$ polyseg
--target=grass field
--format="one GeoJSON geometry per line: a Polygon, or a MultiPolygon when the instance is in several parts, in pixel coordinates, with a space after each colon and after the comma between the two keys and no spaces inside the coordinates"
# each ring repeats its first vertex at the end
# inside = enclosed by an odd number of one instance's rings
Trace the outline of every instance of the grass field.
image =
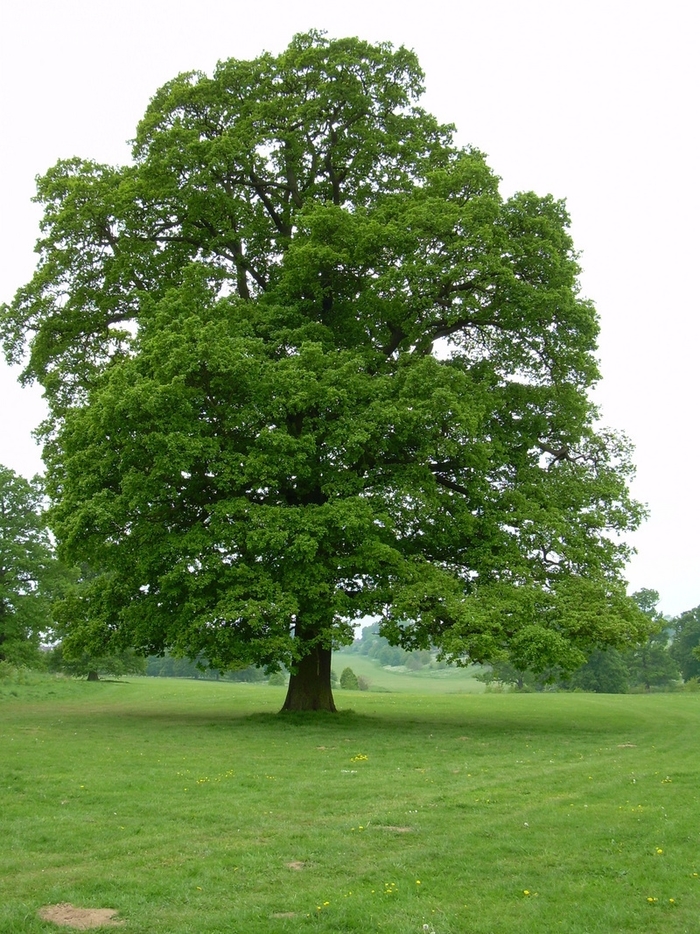
{"type": "Polygon", "coordinates": [[[436,670],[426,668],[415,671],[398,670],[382,667],[379,663],[365,655],[353,653],[336,653],[333,662],[333,669],[339,677],[346,666],[351,668],[355,674],[365,677],[370,684],[370,690],[388,692],[431,694],[458,693],[484,693],[485,685],[473,677],[480,668],[461,668],[454,666],[436,670]]]}
{"type": "Polygon", "coordinates": [[[118,909],[130,934],[279,934],[285,932],[422,934],[425,925],[437,934],[546,934],[550,932],[668,934],[700,930],[699,695],[428,694],[336,692],[339,716],[277,715],[284,689],[234,683],[139,679],[126,684],[37,680],[32,683],[3,685],[0,694],[0,773],[2,841],[0,845],[0,933],[60,931],[37,917],[39,907],[60,902],[118,909]]]}

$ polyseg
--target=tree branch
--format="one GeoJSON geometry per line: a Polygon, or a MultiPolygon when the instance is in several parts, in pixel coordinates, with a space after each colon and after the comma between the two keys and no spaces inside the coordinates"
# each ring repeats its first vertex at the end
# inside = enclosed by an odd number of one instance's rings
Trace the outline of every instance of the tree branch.
{"type": "Polygon", "coordinates": [[[438,473],[433,473],[434,476],[437,483],[446,488],[468,497],[470,494],[469,490],[465,487],[449,479],[438,473]]]}

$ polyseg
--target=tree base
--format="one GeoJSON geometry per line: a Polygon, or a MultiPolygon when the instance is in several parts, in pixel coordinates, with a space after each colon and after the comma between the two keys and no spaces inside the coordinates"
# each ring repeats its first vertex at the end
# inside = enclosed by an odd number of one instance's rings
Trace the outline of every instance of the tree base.
{"type": "Polygon", "coordinates": [[[286,698],[281,711],[319,711],[336,712],[331,686],[331,650],[315,646],[311,653],[300,660],[296,673],[291,674],[286,698]]]}

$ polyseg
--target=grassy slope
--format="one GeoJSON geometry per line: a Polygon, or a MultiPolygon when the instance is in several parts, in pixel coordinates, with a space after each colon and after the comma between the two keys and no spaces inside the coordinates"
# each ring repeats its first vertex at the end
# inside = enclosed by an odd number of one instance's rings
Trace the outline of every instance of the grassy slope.
{"type": "Polygon", "coordinates": [[[430,924],[438,934],[631,932],[649,934],[696,930],[700,906],[700,873],[697,734],[699,695],[605,696],[581,695],[417,695],[338,692],[339,705],[355,709],[336,716],[276,716],[284,690],[255,685],[146,679],[125,683],[16,685],[17,696],[0,698],[0,779],[3,837],[0,858],[0,933],[11,934],[56,930],[35,916],[42,904],[67,901],[84,907],[118,907],[132,934],[255,934],[302,931],[407,934],[430,924]]]}
{"type": "Polygon", "coordinates": [[[424,669],[414,672],[385,668],[368,656],[352,653],[336,653],[333,658],[333,669],[339,677],[345,666],[352,668],[355,674],[364,676],[370,683],[370,689],[375,690],[406,693],[438,694],[447,693],[484,693],[485,685],[474,678],[475,669],[468,669],[453,667],[437,670],[424,669]]]}

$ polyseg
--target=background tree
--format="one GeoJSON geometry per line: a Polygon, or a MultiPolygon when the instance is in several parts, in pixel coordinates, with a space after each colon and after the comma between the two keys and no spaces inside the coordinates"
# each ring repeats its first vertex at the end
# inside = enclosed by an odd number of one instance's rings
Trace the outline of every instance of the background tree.
{"type": "Polygon", "coordinates": [[[62,644],[58,643],[47,653],[47,663],[49,670],[62,672],[77,677],[85,677],[90,681],[98,681],[101,676],[108,676],[120,677],[130,674],[147,674],[147,660],[132,649],[126,649],[121,652],[109,655],[96,655],[87,651],[78,656],[74,654],[68,657],[64,654],[62,644]]]}
{"type": "MultiPolygon", "coordinates": [[[[163,656],[150,656],[147,660],[145,672],[148,676],[219,680],[222,676],[226,680],[248,683],[261,682],[265,680],[265,674],[263,670],[251,666],[228,671],[223,673],[209,668],[206,659],[199,659],[195,661],[185,658],[174,657],[167,650],[163,656]]],[[[286,676],[282,673],[282,683],[286,683],[286,676]]]]}
{"type": "Polygon", "coordinates": [[[627,693],[629,686],[629,668],[623,652],[612,648],[607,649],[594,649],[589,658],[577,671],[573,673],[569,681],[569,688],[598,693],[627,693]]]}
{"type": "Polygon", "coordinates": [[[494,661],[475,675],[475,679],[487,685],[508,685],[519,691],[533,691],[544,687],[538,680],[537,675],[532,671],[518,669],[508,661],[494,661]]]}
{"type": "Polygon", "coordinates": [[[0,660],[15,665],[40,665],[42,658],[39,649],[41,638],[52,627],[51,598],[60,577],[43,512],[43,494],[38,480],[28,481],[8,468],[0,466],[0,660]]]}
{"type": "Polygon", "coordinates": [[[626,655],[631,685],[644,687],[647,691],[654,687],[667,687],[679,679],[680,675],[678,664],[670,652],[669,643],[671,632],[670,625],[657,608],[660,596],[655,590],[644,589],[633,594],[633,598],[640,608],[656,626],[656,632],[652,631],[647,641],[629,651],[626,655]]]}
{"type": "Polygon", "coordinates": [[[700,606],[681,614],[672,621],[673,639],[670,651],[678,665],[685,681],[695,678],[700,678],[700,606]]]}
{"type": "Polygon", "coordinates": [[[578,267],[562,202],[525,192],[504,200],[481,152],[453,144],[452,131],[417,106],[424,78],[412,52],[350,39],[331,41],[315,32],[297,36],[282,55],[219,63],[213,76],[182,74],[158,90],[136,132],[133,165],[117,169],[74,158],[60,162],[37,183],[44,216],[38,272],[3,312],[5,348],[12,360],[30,352],[24,378],[41,380],[54,413],[44,446],[60,553],[95,570],[64,605],[68,644],[89,651],[125,648],[205,657],[222,671],[236,664],[286,665],[291,673],[285,709],[335,709],[330,684],[331,649],[352,639],[352,621],[374,614],[386,639],[411,650],[438,646],[446,657],[469,662],[507,655],[517,668],[577,667],[595,643],[622,645],[640,639],[649,621],[626,597],[620,575],[629,552],[616,536],[637,526],[643,511],[629,498],[626,483],[632,469],[625,440],[609,431],[596,431],[588,391],[597,379],[595,312],[578,293],[578,267]]]}
{"type": "Polygon", "coordinates": [[[622,651],[611,648],[606,650],[594,649],[584,664],[570,674],[556,669],[539,673],[517,669],[508,662],[496,661],[486,670],[476,675],[476,679],[488,684],[495,682],[514,685],[519,690],[542,690],[549,682],[560,688],[605,693],[625,693],[631,688],[642,687],[646,690],[668,687],[679,679],[679,668],[669,650],[670,624],[658,609],[659,593],[645,588],[631,595],[633,600],[650,621],[650,632],[644,642],[622,651]]]}
{"type": "Polygon", "coordinates": [[[663,630],[657,633],[652,634],[647,642],[626,654],[631,686],[644,688],[648,691],[654,688],[662,688],[672,685],[680,680],[679,666],[670,651],[668,633],[663,630]]]}
{"type": "Polygon", "coordinates": [[[358,678],[354,672],[350,667],[345,667],[341,673],[340,680],[340,687],[345,690],[359,690],[358,678]]]}
{"type": "Polygon", "coordinates": [[[377,661],[380,665],[393,667],[404,666],[413,670],[419,670],[429,665],[435,667],[440,664],[444,667],[446,663],[435,663],[433,653],[429,650],[421,650],[407,651],[397,646],[392,646],[387,639],[379,634],[378,624],[374,623],[362,628],[360,639],[354,639],[350,645],[342,647],[341,652],[351,654],[363,654],[377,661]]]}

